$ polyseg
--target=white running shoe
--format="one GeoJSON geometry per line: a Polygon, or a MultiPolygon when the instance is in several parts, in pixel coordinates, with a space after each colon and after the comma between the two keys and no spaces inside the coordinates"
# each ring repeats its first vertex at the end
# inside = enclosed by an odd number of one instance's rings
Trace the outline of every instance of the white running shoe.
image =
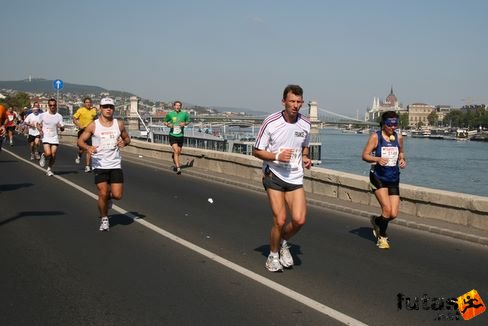
{"type": "Polygon", "coordinates": [[[39,161],[39,164],[41,167],[45,167],[46,160],[44,154],[42,154],[39,161]]]}
{"type": "Polygon", "coordinates": [[[78,155],[75,160],[76,165],[77,164],[80,164],[80,159],[82,158],[78,155]]]}
{"type": "Polygon", "coordinates": [[[30,159],[32,162],[35,158],[34,154],[32,152],[31,154],[30,159]]]}
{"type": "Polygon", "coordinates": [[[53,176],[54,175],[52,171],[50,170],[52,169],[48,167],[46,171],[46,175],[49,176],[53,176]]]}
{"type": "Polygon", "coordinates": [[[178,175],[182,174],[181,173],[181,168],[177,168],[176,173],[178,175]]]}
{"type": "Polygon", "coordinates": [[[279,261],[282,266],[286,268],[291,268],[294,264],[294,262],[291,254],[289,250],[290,247],[289,247],[288,243],[286,244],[280,248],[280,257],[279,261]]]}
{"type": "Polygon", "coordinates": [[[281,272],[283,271],[283,267],[280,262],[278,257],[275,257],[271,255],[269,255],[267,260],[265,266],[270,272],[281,272]]]}
{"type": "Polygon", "coordinates": [[[92,171],[91,170],[90,166],[86,166],[84,171],[86,172],[84,173],[88,173],[92,171]]]}
{"type": "Polygon", "coordinates": [[[109,226],[109,221],[108,217],[102,217],[101,220],[99,230],[102,231],[109,231],[110,225],[109,226]]]}

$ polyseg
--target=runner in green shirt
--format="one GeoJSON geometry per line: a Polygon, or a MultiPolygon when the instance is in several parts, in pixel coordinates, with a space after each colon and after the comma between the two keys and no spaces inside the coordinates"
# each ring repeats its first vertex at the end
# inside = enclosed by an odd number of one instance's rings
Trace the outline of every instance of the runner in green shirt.
{"type": "Polygon", "coordinates": [[[165,125],[171,129],[169,133],[169,141],[173,151],[172,158],[175,166],[174,168],[177,174],[181,174],[180,161],[179,157],[180,157],[184,139],[184,127],[190,123],[190,118],[188,113],[181,110],[182,105],[182,101],[174,101],[173,106],[174,110],[168,113],[165,118],[165,125]]]}

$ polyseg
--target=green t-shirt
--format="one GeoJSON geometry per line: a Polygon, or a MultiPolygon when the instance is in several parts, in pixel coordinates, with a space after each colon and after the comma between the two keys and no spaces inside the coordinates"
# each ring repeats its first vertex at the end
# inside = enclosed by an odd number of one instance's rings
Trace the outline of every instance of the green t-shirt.
{"type": "Polygon", "coordinates": [[[172,123],[173,127],[171,129],[169,134],[176,137],[183,137],[184,135],[184,131],[183,133],[184,127],[179,126],[181,122],[184,122],[189,123],[190,121],[190,117],[188,113],[183,111],[178,112],[174,111],[170,111],[166,116],[165,118],[165,122],[169,122],[172,123]]]}

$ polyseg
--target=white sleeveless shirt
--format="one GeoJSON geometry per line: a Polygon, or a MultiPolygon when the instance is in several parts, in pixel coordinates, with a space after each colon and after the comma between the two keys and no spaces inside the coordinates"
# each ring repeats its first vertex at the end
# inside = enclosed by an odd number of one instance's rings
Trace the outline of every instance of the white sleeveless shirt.
{"type": "Polygon", "coordinates": [[[121,134],[117,120],[113,118],[112,126],[108,127],[104,127],[100,122],[98,118],[94,121],[95,125],[95,130],[92,139],[92,146],[97,148],[96,152],[92,156],[92,169],[114,169],[121,168],[121,159],[120,150],[117,145],[117,141],[121,134]]]}

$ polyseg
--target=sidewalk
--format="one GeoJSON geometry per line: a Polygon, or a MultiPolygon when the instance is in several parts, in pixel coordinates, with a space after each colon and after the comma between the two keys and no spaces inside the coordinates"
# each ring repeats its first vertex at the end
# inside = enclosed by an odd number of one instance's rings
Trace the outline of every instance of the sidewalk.
{"type": "MultiPolygon", "coordinates": [[[[466,226],[446,222],[440,220],[425,218],[421,218],[414,216],[401,213],[398,217],[390,223],[442,235],[479,244],[488,245],[488,235],[485,231],[466,226]]],[[[353,214],[364,217],[369,225],[369,218],[373,215],[378,215],[380,208],[366,205],[349,202],[334,198],[314,195],[307,193],[307,200],[310,205],[327,208],[353,214]]],[[[235,186],[259,192],[264,193],[262,185],[249,184],[247,179],[235,177],[230,178],[211,171],[204,171],[191,167],[183,167],[183,174],[207,180],[235,186]]],[[[135,163],[171,170],[173,163],[148,157],[140,157],[137,155],[129,153],[125,153],[123,158],[135,163]]]]}

